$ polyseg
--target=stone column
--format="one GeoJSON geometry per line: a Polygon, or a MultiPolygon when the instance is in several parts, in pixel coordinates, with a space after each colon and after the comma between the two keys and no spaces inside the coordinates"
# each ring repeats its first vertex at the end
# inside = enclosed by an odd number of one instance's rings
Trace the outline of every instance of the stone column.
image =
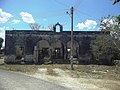
{"type": "Polygon", "coordinates": [[[79,60],[81,56],[80,55],[81,50],[80,52],[81,49],[81,42],[79,42],[78,54],[78,58],[79,60]]]}
{"type": "Polygon", "coordinates": [[[36,45],[34,48],[34,63],[38,63],[38,50],[36,45]]]}
{"type": "Polygon", "coordinates": [[[77,47],[76,52],[78,60],[79,58],[79,47],[77,47]]]}
{"type": "Polygon", "coordinates": [[[67,57],[67,48],[65,44],[64,46],[64,58],[66,61],[67,57]]]}

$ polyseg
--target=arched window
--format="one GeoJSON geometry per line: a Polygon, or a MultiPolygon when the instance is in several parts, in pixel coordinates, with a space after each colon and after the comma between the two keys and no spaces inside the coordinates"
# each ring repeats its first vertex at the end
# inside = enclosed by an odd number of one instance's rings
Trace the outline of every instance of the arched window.
{"type": "Polygon", "coordinates": [[[56,32],[60,32],[60,26],[57,25],[56,28],[56,32]]]}
{"type": "Polygon", "coordinates": [[[58,23],[54,25],[53,28],[54,32],[62,32],[63,30],[63,26],[60,24],[58,23]]]}

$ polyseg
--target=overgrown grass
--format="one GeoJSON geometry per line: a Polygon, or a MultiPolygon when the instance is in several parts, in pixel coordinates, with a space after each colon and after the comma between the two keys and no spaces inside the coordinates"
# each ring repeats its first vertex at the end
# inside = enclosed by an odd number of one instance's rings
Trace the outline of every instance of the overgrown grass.
{"type": "Polygon", "coordinates": [[[24,72],[29,72],[33,73],[37,71],[38,67],[37,65],[18,65],[10,64],[12,65],[4,64],[0,64],[0,69],[13,71],[24,72]]]}
{"type": "MultiPolygon", "coordinates": [[[[33,72],[33,73],[37,71],[39,67],[40,68],[47,68],[49,72],[47,73],[53,73],[53,70],[51,69],[56,68],[60,68],[66,70],[68,66],[68,65],[63,64],[61,65],[55,65],[57,64],[53,65],[54,64],[48,65],[24,65],[20,64],[22,65],[18,64],[6,64],[2,63],[1,65],[0,63],[0,69],[13,71],[26,72],[33,72]]],[[[55,73],[54,72],[54,74],[55,74],[55,73]]]]}
{"type": "Polygon", "coordinates": [[[38,69],[39,68],[46,68],[47,70],[47,74],[50,75],[57,76],[57,73],[52,70],[55,68],[59,68],[66,71],[66,70],[70,72],[67,72],[69,75],[75,78],[87,78],[102,79],[116,80],[120,80],[120,67],[111,66],[99,65],[74,65],[74,70],[70,70],[70,65],[68,64],[59,64],[43,65],[22,65],[10,64],[12,65],[4,64],[0,64],[0,69],[14,71],[31,73],[35,73],[38,69]]]}
{"type": "Polygon", "coordinates": [[[102,79],[117,80],[120,80],[120,67],[111,66],[99,65],[79,65],[75,67],[75,70],[70,72],[70,75],[75,78],[87,78],[102,79]]]}

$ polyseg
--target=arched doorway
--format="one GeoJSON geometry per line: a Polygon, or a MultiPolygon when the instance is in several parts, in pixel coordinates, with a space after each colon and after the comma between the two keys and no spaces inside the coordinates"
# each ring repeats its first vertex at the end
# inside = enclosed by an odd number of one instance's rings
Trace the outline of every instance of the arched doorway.
{"type": "Polygon", "coordinates": [[[37,44],[38,54],[38,63],[45,63],[42,61],[46,58],[50,58],[50,46],[48,42],[49,41],[44,40],[40,40],[37,44]]]}
{"type": "Polygon", "coordinates": [[[14,46],[16,47],[16,58],[17,60],[21,60],[24,56],[24,46],[22,45],[18,45],[14,46]]]}
{"type": "Polygon", "coordinates": [[[61,24],[59,24],[59,22],[57,22],[58,23],[53,26],[53,30],[54,32],[62,32],[63,31],[63,26],[61,24]],[[60,26],[58,27],[58,26],[60,26]],[[58,28],[60,28],[58,29],[58,28]],[[56,29],[57,29],[57,30],[56,29]]]}
{"type": "MultiPolygon", "coordinates": [[[[74,58],[78,58],[79,54],[79,45],[77,41],[73,41],[73,56],[74,58]]],[[[70,58],[71,48],[71,41],[70,41],[68,42],[67,43],[67,58],[69,59],[70,58]]]]}
{"type": "Polygon", "coordinates": [[[51,45],[52,49],[53,48],[52,52],[53,50],[53,58],[56,59],[63,59],[64,54],[63,50],[63,48],[64,50],[63,45],[60,40],[56,40],[58,41],[54,41],[51,45]]]}

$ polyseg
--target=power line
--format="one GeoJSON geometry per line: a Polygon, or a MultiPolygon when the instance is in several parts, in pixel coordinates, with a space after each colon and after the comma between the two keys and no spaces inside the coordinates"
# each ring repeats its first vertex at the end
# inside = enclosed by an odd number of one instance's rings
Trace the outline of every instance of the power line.
{"type": "Polygon", "coordinates": [[[44,18],[48,18],[58,16],[62,16],[67,14],[65,13],[67,9],[65,9],[63,10],[51,11],[50,10],[48,15],[48,13],[44,13],[41,15],[45,15],[40,17],[44,18]]]}
{"type": "MultiPolygon", "coordinates": [[[[97,25],[99,28],[100,23],[100,18],[99,20],[98,18],[85,13],[81,13],[79,14],[83,14],[87,16],[93,18],[91,19],[96,19],[94,20],[99,22],[97,25]]],[[[79,18],[80,18],[82,17],[78,14],[75,15],[79,18]]],[[[93,30],[88,29],[91,31],[93,30]]],[[[82,30],[81,28],[80,30],[82,30]]],[[[83,28],[83,30],[84,30],[84,29],[83,28]]]]}
{"type": "MultiPolygon", "coordinates": [[[[97,20],[95,21],[99,21],[101,20],[96,18],[83,14],[84,15],[90,17],[92,19],[97,20]]],[[[78,14],[76,14],[77,17],[82,19],[83,16],[82,16],[78,14]]]]}
{"type": "Polygon", "coordinates": [[[55,13],[57,14],[46,15],[45,17],[45,15],[40,17],[44,18],[48,18],[60,16],[64,16],[66,14],[64,13],[59,14],[55,13]]]}
{"type": "Polygon", "coordinates": [[[74,9],[77,10],[80,4],[83,0],[76,0],[76,3],[74,5],[74,9]]]}
{"type": "MultiPolygon", "coordinates": [[[[75,15],[79,18],[80,18],[82,17],[77,14],[75,15]]],[[[100,20],[96,19],[94,20],[98,21],[100,20]]],[[[95,26],[99,26],[99,22],[98,24],[95,26]]],[[[94,29],[89,29],[91,31],[94,29]]],[[[85,29],[81,29],[79,30],[83,30],[85,29]]],[[[81,18],[80,20],[82,21],[81,18]]],[[[94,19],[94,18],[93,17],[93,19],[94,19]]],[[[78,19],[77,18],[77,20],[78,20],[78,19]]],[[[84,23],[84,22],[83,21],[83,23],[84,23]]]]}
{"type": "Polygon", "coordinates": [[[55,2],[65,7],[70,7],[68,5],[61,2],[57,0],[54,0],[55,2]]]}
{"type": "Polygon", "coordinates": [[[98,18],[89,14],[82,11],[79,11],[77,10],[78,13],[81,14],[88,16],[94,19],[99,20],[98,18]]]}

